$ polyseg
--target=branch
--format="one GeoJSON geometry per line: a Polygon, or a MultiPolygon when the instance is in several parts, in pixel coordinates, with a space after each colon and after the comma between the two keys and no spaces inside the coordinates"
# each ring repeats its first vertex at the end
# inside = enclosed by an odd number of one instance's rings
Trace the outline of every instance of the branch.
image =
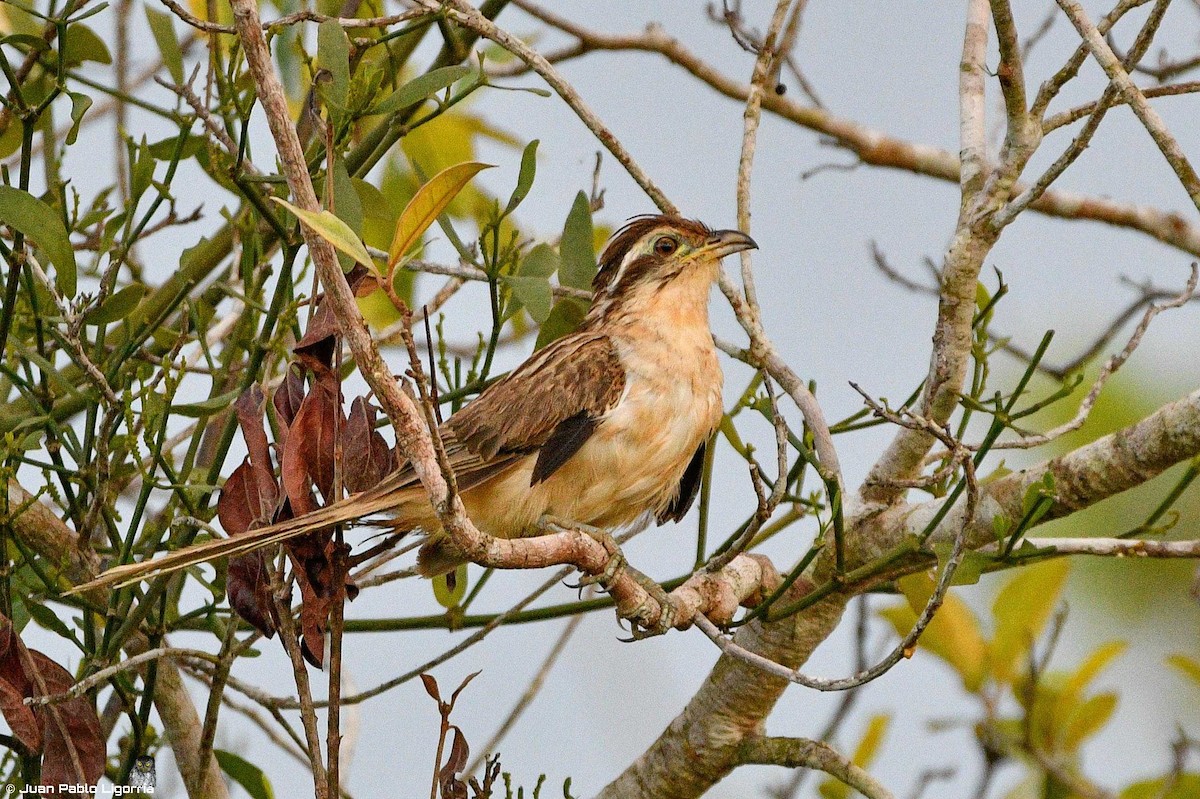
{"type": "Polygon", "coordinates": [[[792,768],[805,768],[818,770],[829,774],[870,799],[892,799],[893,794],[863,769],[825,743],[801,738],[767,737],[754,737],[744,742],[741,752],[741,763],[747,765],[776,765],[792,768]]]}

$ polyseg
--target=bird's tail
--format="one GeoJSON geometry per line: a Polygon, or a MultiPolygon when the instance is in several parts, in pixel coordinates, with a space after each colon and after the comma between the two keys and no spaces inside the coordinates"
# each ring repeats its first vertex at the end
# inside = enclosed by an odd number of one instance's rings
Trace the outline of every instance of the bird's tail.
{"type": "Polygon", "coordinates": [[[229,537],[192,545],[151,560],[117,566],[106,571],[90,582],[77,586],[67,593],[74,594],[101,587],[122,587],[144,579],[174,572],[187,567],[221,558],[240,555],[289,540],[302,535],[388,511],[396,512],[396,516],[387,525],[399,531],[407,531],[423,526],[426,518],[432,517],[432,510],[419,483],[402,479],[400,474],[394,474],[375,487],[298,517],[229,537]]]}

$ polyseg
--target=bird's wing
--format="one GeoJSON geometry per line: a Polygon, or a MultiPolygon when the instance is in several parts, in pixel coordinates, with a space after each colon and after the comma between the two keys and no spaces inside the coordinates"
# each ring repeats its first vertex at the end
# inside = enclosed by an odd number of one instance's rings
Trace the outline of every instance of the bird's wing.
{"type": "Polygon", "coordinates": [[[697,449],[687,467],[680,481],[675,497],[666,508],[657,514],[656,519],[659,525],[669,521],[679,522],[687,513],[697,496],[702,480],[707,443],[703,441],[697,449]]]}
{"type": "MultiPolygon", "coordinates": [[[[547,477],[580,448],[594,429],[596,420],[618,402],[625,385],[624,373],[611,340],[606,336],[590,333],[574,333],[561,338],[527,360],[511,374],[486,389],[478,398],[442,425],[443,441],[460,490],[466,490],[501,472],[526,455],[539,450],[534,482],[547,477]]],[[[245,553],[308,533],[395,509],[400,492],[421,490],[413,469],[406,464],[370,489],[298,517],[229,537],[200,543],[146,561],[114,567],[71,593],[102,586],[123,585],[204,562],[245,553]]]]}
{"type": "Polygon", "coordinates": [[[580,449],[596,429],[602,417],[618,403],[624,391],[626,379],[617,351],[611,339],[602,334],[583,332],[563,337],[529,359],[505,378],[492,386],[445,424],[460,443],[485,464],[502,457],[539,452],[532,479],[534,484],[546,479],[580,449]]]}

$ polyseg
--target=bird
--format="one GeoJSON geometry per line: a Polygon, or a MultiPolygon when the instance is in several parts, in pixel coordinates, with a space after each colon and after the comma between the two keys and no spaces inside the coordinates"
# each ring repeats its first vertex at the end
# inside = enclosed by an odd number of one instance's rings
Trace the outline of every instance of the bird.
{"type": "MultiPolygon", "coordinates": [[[[738,230],[714,230],[700,222],[673,215],[646,215],[632,218],[610,238],[598,260],[591,304],[578,328],[543,347],[440,425],[439,431],[469,519],[484,533],[507,539],[543,534],[547,517],[606,530],[620,529],[650,515],[660,524],[681,520],[697,497],[707,447],[722,418],[723,377],[709,323],[709,295],[723,257],[758,247],[750,236],[738,230]]],[[[418,555],[418,572],[428,577],[450,573],[467,560],[441,529],[432,506],[413,469],[405,464],[371,488],[293,519],[177,550],[162,557],[110,569],[89,585],[120,585],[220,557],[243,553],[331,526],[382,515],[396,532],[421,531],[427,536],[418,555]]]]}

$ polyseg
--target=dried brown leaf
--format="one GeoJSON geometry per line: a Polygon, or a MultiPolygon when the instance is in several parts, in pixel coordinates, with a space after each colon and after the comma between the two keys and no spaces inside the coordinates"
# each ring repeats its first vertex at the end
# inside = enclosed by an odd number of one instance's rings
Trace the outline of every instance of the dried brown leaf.
{"type": "Polygon", "coordinates": [[[439,771],[438,776],[440,795],[443,799],[467,799],[467,784],[459,776],[466,766],[469,756],[469,747],[464,736],[458,726],[452,727],[454,735],[450,753],[446,762],[439,771]]]}
{"type": "Polygon", "coordinates": [[[282,465],[282,484],[295,512],[301,514],[315,509],[310,486],[315,485],[327,502],[333,501],[335,450],[335,432],[346,424],[341,409],[340,389],[336,375],[329,369],[322,368],[315,373],[316,381],[310,393],[304,399],[290,429],[287,441],[283,448],[282,465]]]}
{"type": "Polygon", "coordinates": [[[423,673],[419,675],[428,694],[437,702],[441,705],[441,699],[437,681],[432,675],[423,673]]]}
{"type": "MultiPolygon", "coordinates": [[[[40,708],[40,715],[44,715],[44,752],[41,773],[42,785],[55,787],[63,784],[94,786],[105,772],[106,748],[98,716],[91,702],[84,695],[40,708]]],[[[70,673],[41,652],[29,650],[30,661],[40,676],[39,688],[53,694],[67,691],[75,683],[70,673]]]]}
{"type": "Polygon", "coordinates": [[[352,404],[343,439],[343,472],[347,489],[353,492],[363,491],[376,485],[395,468],[394,454],[376,428],[377,409],[364,398],[359,396],[352,404]]]}

